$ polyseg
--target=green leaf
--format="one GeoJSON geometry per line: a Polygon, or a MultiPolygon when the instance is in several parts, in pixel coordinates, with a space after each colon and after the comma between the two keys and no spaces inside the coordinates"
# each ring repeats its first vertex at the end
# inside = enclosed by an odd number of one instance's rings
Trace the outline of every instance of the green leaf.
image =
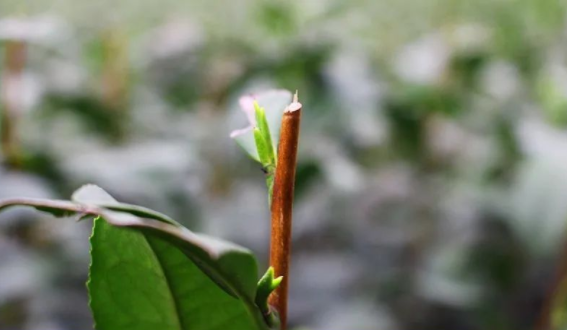
{"type": "Polygon", "coordinates": [[[17,205],[31,206],[56,215],[98,216],[94,226],[91,241],[91,251],[92,261],[88,285],[91,298],[90,302],[97,329],[102,330],[144,329],[208,330],[229,328],[233,330],[268,330],[267,325],[260,310],[254,303],[256,293],[257,271],[256,260],[248,250],[228,242],[192,232],[170,219],[152,210],[117,202],[100,188],[90,185],[82,188],[73,195],[73,202],[31,199],[16,199],[0,202],[0,209],[17,205]]]}
{"type": "MultiPolygon", "coordinates": [[[[251,299],[255,298],[257,271],[256,261],[250,251],[234,244],[202,234],[195,234],[177,223],[173,225],[163,221],[138,217],[139,207],[133,212],[129,212],[127,206],[122,206],[120,213],[102,207],[97,214],[113,225],[121,227],[129,227],[138,228],[164,236],[173,244],[177,246],[220,286],[233,296],[244,296],[251,299]]],[[[117,209],[121,205],[102,189],[93,185],[87,185],[78,190],[73,196],[73,201],[86,205],[96,206],[111,205],[117,209]]]]}
{"type": "Polygon", "coordinates": [[[254,310],[250,311],[242,301],[229,295],[219,287],[192,262],[188,260],[185,254],[168,240],[167,236],[162,237],[127,228],[117,228],[100,219],[96,219],[91,240],[91,254],[92,260],[88,285],[96,329],[103,330],[123,329],[150,330],[159,329],[170,330],[240,329],[264,329],[263,320],[248,313],[259,313],[254,310]]]}
{"type": "Polygon", "coordinates": [[[32,207],[39,211],[49,213],[56,217],[66,217],[76,215],[97,215],[98,209],[91,208],[68,201],[58,200],[52,200],[29,198],[14,198],[0,201],[0,212],[8,208],[16,206],[25,206],[32,207]]]}
{"type": "MultiPolygon", "coordinates": [[[[266,150],[265,151],[265,161],[262,161],[262,155],[259,156],[264,166],[276,166],[276,154],[275,150],[276,148],[273,144],[270,131],[269,125],[266,118],[265,109],[259,106],[257,102],[254,102],[256,122],[257,122],[257,129],[259,130],[261,138],[264,142],[266,150]]],[[[258,146],[258,141],[256,138],[256,143],[258,146]]],[[[260,150],[258,148],[258,153],[260,154],[260,150]]]]}
{"type": "Polygon", "coordinates": [[[76,202],[83,204],[89,204],[115,211],[125,212],[140,217],[152,219],[161,221],[175,225],[180,226],[180,224],[166,215],[144,207],[140,206],[117,202],[116,200],[105,191],[96,185],[87,184],[82,187],[73,193],[71,199],[76,202]]]}
{"type": "MultiPolygon", "coordinates": [[[[265,122],[269,128],[270,141],[279,141],[279,134],[281,122],[285,108],[292,102],[292,93],[286,90],[270,90],[258,94],[255,97],[257,104],[265,110],[265,122]]],[[[248,128],[237,131],[241,132],[233,136],[233,137],[240,147],[253,159],[260,162],[260,158],[256,146],[253,127],[248,128]]],[[[258,123],[255,125],[260,129],[262,129],[258,123]]],[[[277,146],[273,146],[274,150],[277,150],[277,146]]]]}
{"type": "Polygon", "coordinates": [[[269,312],[268,299],[271,293],[278,288],[281,283],[283,279],[283,275],[274,279],[275,271],[273,267],[269,267],[266,272],[258,282],[257,287],[256,301],[256,305],[259,306],[263,313],[269,312]]]}
{"type": "Polygon", "coordinates": [[[279,141],[280,129],[282,119],[285,108],[292,102],[292,93],[286,90],[276,90],[260,94],[256,100],[259,106],[265,109],[266,122],[268,124],[271,137],[271,141],[279,141]]]}
{"type": "Polygon", "coordinates": [[[567,99],[565,96],[564,91],[561,87],[561,84],[549,76],[545,76],[537,80],[536,91],[542,106],[543,113],[550,122],[554,125],[561,127],[567,126],[567,99]]]}
{"type": "Polygon", "coordinates": [[[254,128],[254,138],[256,142],[257,153],[260,157],[260,161],[266,174],[266,183],[268,190],[268,201],[271,206],[273,186],[276,164],[276,156],[275,147],[272,142],[270,130],[266,116],[265,109],[259,106],[259,105],[255,100],[254,104],[257,127],[254,128]]]}
{"type": "Polygon", "coordinates": [[[262,133],[259,128],[254,128],[253,130],[256,148],[260,163],[265,167],[269,165],[270,163],[270,159],[269,148],[264,138],[262,133]]]}

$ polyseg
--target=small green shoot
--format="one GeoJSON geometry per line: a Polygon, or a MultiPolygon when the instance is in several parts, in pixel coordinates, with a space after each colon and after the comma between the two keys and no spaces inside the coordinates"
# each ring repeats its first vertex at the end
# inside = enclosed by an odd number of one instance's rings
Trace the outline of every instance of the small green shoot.
{"type": "Polygon", "coordinates": [[[277,329],[279,328],[279,318],[275,309],[270,307],[268,303],[268,299],[271,293],[278,288],[284,278],[281,276],[274,279],[275,272],[273,267],[269,267],[267,271],[258,282],[256,295],[255,299],[255,303],[262,313],[264,315],[266,323],[271,327],[277,329]]]}

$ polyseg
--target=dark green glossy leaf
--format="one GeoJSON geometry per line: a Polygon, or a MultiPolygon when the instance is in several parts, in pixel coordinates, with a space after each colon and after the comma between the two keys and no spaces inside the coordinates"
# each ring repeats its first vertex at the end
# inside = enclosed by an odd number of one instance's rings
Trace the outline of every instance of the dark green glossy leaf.
{"type": "Polygon", "coordinates": [[[91,239],[91,251],[92,261],[88,286],[97,330],[151,329],[170,330],[208,330],[221,329],[244,330],[264,330],[268,329],[261,312],[254,302],[256,293],[257,271],[256,260],[247,249],[218,239],[194,233],[165,216],[145,208],[119,203],[100,188],[90,185],[82,188],[73,195],[73,202],[31,199],[16,199],[0,202],[0,209],[17,205],[29,206],[59,216],[64,215],[97,216],[91,239]]]}
{"type": "Polygon", "coordinates": [[[250,313],[258,314],[256,310],[249,310],[247,305],[240,300],[229,295],[219,287],[192,262],[187,259],[186,255],[166,238],[127,228],[118,228],[100,219],[96,219],[91,240],[91,252],[92,260],[88,285],[96,328],[100,330],[122,330],[126,329],[147,330],[161,329],[170,330],[257,329],[265,329],[264,324],[254,324],[257,320],[250,313]]]}

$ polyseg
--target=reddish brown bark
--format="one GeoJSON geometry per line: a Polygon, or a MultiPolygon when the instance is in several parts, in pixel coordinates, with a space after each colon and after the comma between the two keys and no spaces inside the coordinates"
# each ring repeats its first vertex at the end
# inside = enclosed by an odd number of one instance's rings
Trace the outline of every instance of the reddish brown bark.
{"type": "Polygon", "coordinates": [[[291,244],[292,222],[292,212],[296,167],[296,163],[302,105],[298,102],[296,93],[293,103],[287,107],[282,120],[278,150],[277,163],[273,188],[272,203],[270,263],[274,268],[276,277],[283,276],[283,282],[270,296],[269,303],[279,312],[281,323],[281,329],[286,329],[287,317],[287,306],[291,244]]]}

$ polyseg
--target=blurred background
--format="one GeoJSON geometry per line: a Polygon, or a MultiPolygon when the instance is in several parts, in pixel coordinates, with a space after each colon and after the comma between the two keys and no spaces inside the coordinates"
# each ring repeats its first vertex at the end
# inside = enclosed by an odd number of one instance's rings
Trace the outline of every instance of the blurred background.
{"type": "MultiPolygon", "coordinates": [[[[291,284],[290,327],[308,330],[422,330],[533,329],[561,260],[567,213],[567,4],[556,0],[350,0],[148,1],[0,1],[0,95],[1,105],[0,198],[18,196],[66,199],[82,183],[96,183],[122,201],[144,205],[170,215],[192,229],[228,239],[254,250],[264,271],[268,260],[269,215],[263,171],[228,137],[231,131],[246,125],[237,103],[241,94],[275,88],[298,89],[304,106],[297,178],[291,284]]],[[[92,328],[85,283],[89,261],[90,223],[56,220],[26,209],[13,209],[0,215],[0,330],[72,330],[92,328]]]]}

